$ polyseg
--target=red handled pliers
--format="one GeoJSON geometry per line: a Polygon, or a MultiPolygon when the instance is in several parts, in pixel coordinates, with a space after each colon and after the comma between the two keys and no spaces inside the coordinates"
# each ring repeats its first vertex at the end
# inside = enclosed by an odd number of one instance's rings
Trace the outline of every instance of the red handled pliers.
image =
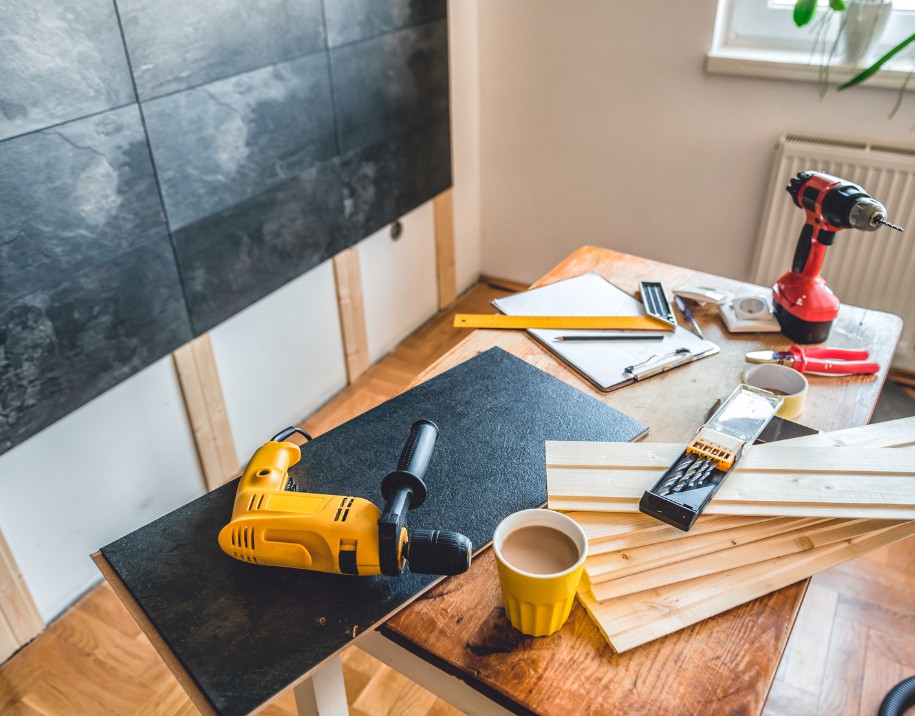
{"type": "Polygon", "coordinates": [[[868,351],[822,347],[805,349],[794,343],[788,351],[754,351],[746,354],[746,361],[753,363],[773,363],[788,366],[802,373],[817,373],[835,375],[873,374],[880,370],[879,364],[868,361],[869,355],[868,351]]]}

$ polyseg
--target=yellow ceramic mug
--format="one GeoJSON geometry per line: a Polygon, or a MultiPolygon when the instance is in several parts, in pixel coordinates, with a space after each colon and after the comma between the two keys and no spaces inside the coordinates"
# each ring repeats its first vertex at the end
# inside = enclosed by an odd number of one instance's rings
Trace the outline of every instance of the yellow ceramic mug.
{"type": "Polygon", "coordinates": [[[588,548],[587,538],[581,527],[567,516],[547,509],[531,509],[514,513],[503,520],[494,531],[493,544],[505,608],[512,625],[523,633],[533,636],[545,636],[558,631],[567,620],[574,602],[576,591],[582,572],[588,548]],[[535,573],[521,569],[507,560],[503,550],[507,538],[524,527],[546,527],[560,532],[571,540],[577,551],[577,560],[566,568],[554,573],[535,573]]]}

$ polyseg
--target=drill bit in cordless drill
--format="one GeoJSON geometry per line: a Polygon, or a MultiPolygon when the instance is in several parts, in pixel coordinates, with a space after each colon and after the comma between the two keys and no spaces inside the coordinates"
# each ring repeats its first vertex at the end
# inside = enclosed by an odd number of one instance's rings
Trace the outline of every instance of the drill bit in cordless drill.
{"type": "Polygon", "coordinates": [[[883,218],[877,215],[873,220],[874,223],[886,226],[897,231],[902,232],[904,231],[903,227],[898,226],[887,221],[883,218]]]}

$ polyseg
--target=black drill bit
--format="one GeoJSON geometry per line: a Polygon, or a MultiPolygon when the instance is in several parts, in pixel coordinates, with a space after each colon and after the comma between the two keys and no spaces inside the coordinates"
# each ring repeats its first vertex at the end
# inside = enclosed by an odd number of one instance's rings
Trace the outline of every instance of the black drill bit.
{"type": "Polygon", "coordinates": [[[904,231],[903,227],[898,226],[887,221],[879,215],[874,217],[873,222],[879,224],[886,226],[900,232],[904,231]]]}

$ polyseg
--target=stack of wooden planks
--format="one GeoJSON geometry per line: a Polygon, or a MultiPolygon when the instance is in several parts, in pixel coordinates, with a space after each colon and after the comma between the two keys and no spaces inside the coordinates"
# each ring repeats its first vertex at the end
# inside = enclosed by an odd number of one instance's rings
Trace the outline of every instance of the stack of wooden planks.
{"type": "Polygon", "coordinates": [[[673,632],[887,544],[915,535],[915,417],[752,447],[689,532],[683,532],[638,512],[638,499],[683,450],[684,445],[548,442],[546,450],[549,507],[566,511],[583,527],[589,538],[589,555],[578,597],[613,648],[619,653],[673,632]]]}

